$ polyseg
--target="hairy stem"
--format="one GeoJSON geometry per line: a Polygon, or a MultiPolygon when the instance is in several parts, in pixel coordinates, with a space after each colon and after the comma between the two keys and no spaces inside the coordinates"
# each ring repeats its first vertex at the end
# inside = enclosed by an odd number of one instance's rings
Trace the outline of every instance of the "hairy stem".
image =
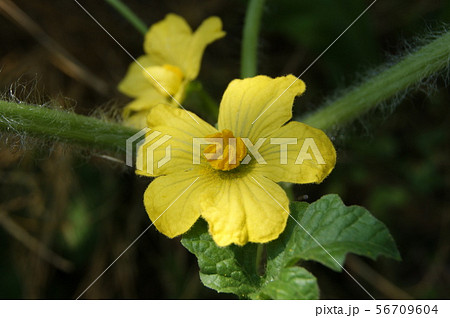
{"type": "Polygon", "coordinates": [[[344,95],[313,113],[304,117],[301,121],[307,124],[324,130],[343,125],[357,118],[369,110],[392,97],[411,86],[416,84],[425,78],[449,67],[450,55],[450,32],[447,32],[435,40],[403,58],[400,62],[380,73],[367,79],[361,84],[344,95]]]}
{"type": "Polygon", "coordinates": [[[108,122],[98,119],[84,116],[69,112],[50,109],[22,103],[16,103],[0,100],[0,130],[20,134],[24,133],[50,140],[56,140],[104,150],[126,154],[126,140],[137,132],[137,130],[123,126],[119,124],[108,122]]]}
{"type": "Polygon", "coordinates": [[[107,2],[114,8],[127,20],[141,33],[145,35],[148,29],[148,27],[132,10],[121,1],[119,0],[104,0],[107,2]]]}
{"type": "MultiPolygon", "coordinates": [[[[312,126],[326,130],[346,123],[353,120],[374,107],[427,77],[448,68],[450,59],[450,32],[447,32],[437,39],[408,55],[395,65],[376,75],[369,78],[361,84],[333,102],[306,117],[302,121],[312,126]]],[[[25,133],[51,140],[55,140],[82,145],[99,149],[125,153],[126,149],[126,140],[137,132],[137,130],[101,120],[72,113],[21,103],[17,103],[0,100],[0,130],[7,131],[19,134],[25,133]]]]}
{"type": "Polygon", "coordinates": [[[264,0],[250,0],[247,8],[244,27],[243,32],[242,47],[241,52],[241,78],[252,77],[257,74],[257,55],[258,39],[261,19],[263,11],[264,4],[264,0]]]}

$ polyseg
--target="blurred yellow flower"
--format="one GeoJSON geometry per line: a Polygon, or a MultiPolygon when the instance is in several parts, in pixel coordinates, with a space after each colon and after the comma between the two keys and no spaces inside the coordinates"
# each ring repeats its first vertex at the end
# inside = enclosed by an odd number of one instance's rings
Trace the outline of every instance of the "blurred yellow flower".
{"type": "Polygon", "coordinates": [[[165,19],[151,26],[145,37],[144,46],[145,54],[131,64],[125,77],[119,84],[118,88],[123,93],[136,99],[125,107],[123,114],[125,124],[137,128],[145,128],[148,111],[154,106],[160,103],[164,103],[176,106],[183,101],[187,84],[198,76],[203,53],[207,45],[225,35],[222,29],[222,22],[217,16],[206,19],[194,33],[183,18],[174,14],[168,14],[165,19]]]}
{"type": "Polygon", "coordinates": [[[159,142],[155,135],[147,134],[144,146],[140,147],[137,158],[141,163],[137,174],[157,177],[148,187],[144,195],[144,203],[147,213],[159,231],[171,238],[187,232],[200,216],[209,223],[209,231],[217,245],[224,246],[231,244],[243,245],[249,242],[263,243],[276,239],[286,226],[289,208],[289,200],[285,192],[276,182],[309,183],[319,183],[333,170],[336,160],[335,149],[325,133],[302,123],[293,121],[287,123],[291,118],[294,98],[304,92],[305,84],[291,75],[274,79],[264,76],[232,81],[225,92],[221,102],[217,129],[194,114],[181,109],[163,105],[154,106],[150,111],[147,123],[152,132],[158,132],[162,136],[170,136],[165,145],[170,145],[171,157],[164,165],[159,164],[167,155],[168,147],[151,147],[159,142]],[[199,139],[205,146],[198,153],[195,146],[199,139]],[[218,150],[222,150],[221,156],[211,156],[218,150]],[[147,149],[152,149],[150,157],[147,149]]]}

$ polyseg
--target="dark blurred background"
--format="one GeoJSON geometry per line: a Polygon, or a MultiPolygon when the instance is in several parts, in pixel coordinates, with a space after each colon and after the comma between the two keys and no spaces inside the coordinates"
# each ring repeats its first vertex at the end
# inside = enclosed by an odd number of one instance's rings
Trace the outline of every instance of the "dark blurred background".
{"type": "MultiPolygon", "coordinates": [[[[377,298],[449,298],[450,192],[450,128],[448,74],[419,85],[404,98],[397,98],[346,127],[329,132],[338,150],[338,163],[333,173],[320,185],[294,186],[297,199],[312,202],[327,193],[338,193],[346,204],[361,204],[388,226],[404,259],[400,262],[380,258],[377,262],[349,255],[345,267],[377,298]]],[[[0,149],[0,299],[59,299],[76,298],[150,223],[143,206],[142,195],[150,179],[136,177],[132,171],[103,157],[99,151],[79,149],[65,144],[44,142],[25,136],[2,134],[0,149]]],[[[128,100],[115,89],[132,60],[72,0],[52,1],[13,0],[0,0],[0,93],[6,98],[41,104],[59,105],[81,114],[114,117],[128,100]]],[[[370,70],[388,62],[418,45],[417,36],[431,35],[433,30],[442,30],[450,20],[450,2],[442,0],[380,0],[302,77],[307,85],[307,93],[297,100],[295,114],[299,116],[313,110],[346,87],[370,74],[370,70]]],[[[259,50],[259,69],[261,74],[276,76],[292,73],[298,75],[369,5],[370,1],[326,0],[312,1],[268,0],[265,7],[259,50]]],[[[182,247],[178,239],[169,240],[152,228],[115,263],[82,297],[92,299],[121,298],[156,299],[234,299],[233,295],[219,294],[202,286],[195,257],[182,247]]],[[[208,16],[217,15],[222,19],[228,36],[207,47],[199,78],[205,88],[218,102],[229,81],[238,77],[242,26],[247,2],[234,0],[190,1],[126,0],[127,4],[149,25],[162,19],[169,11],[182,15],[194,29],[208,16]]],[[[79,1],[135,58],[142,54],[142,35],[104,1],[79,1]]],[[[306,263],[307,268],[318,276],[322,299],[367,299],[367,295],[345,273],[335,273],[318,264],[306,263]]],[[[192,105],[185,105],[212,121],[211,117],[192,105]]]]}

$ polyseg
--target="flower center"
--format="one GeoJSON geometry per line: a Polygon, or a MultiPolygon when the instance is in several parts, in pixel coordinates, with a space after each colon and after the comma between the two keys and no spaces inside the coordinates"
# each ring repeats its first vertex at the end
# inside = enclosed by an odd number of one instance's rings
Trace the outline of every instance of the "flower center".
{"type": "Polygon", "coordinates": [[[180,81],[182,81],[184,77],[184,75],[182,71],[179,67],[172,65],[168,64],[164,64],[163,67],[165,69],[172,72],[180,81]]]}
{"type": "Polygon", "coordinates": [[[232,131],[225,129],[223,131],[204,137],[211,143],[203,151],[204,156],[212,167],[217,170],[228,171],[238,167],[247,154],[247,150],[245,145],[241,138],[233,136],[232,131]]]}

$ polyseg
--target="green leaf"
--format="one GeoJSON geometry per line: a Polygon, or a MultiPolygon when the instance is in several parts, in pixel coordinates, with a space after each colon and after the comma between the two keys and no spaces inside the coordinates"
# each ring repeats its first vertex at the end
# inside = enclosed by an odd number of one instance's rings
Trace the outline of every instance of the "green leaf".
{"type": "Polygon", "coordinates": [[[337,271],[341,270],[347,253],[353,253],[375,259],[381,255],[395,259],[400,261],[400,256],[394,241],[385,225],[372,216],[367,210],[359,206],[345,206],[338,195],[331,194],[325,196],[308,206],[306,203],[294,202],[290,205],[291,214],[295,221],[291,218],[284,233],[276,240],[267,245],[267,253],[268,257],[267,272],[273,276],[278,276],[281,268],[293,265],[300,260],[314,260],[337,271]]]}
{"type": "Polygon", "coordinates": [[[189,232],[183,236],[182,243],[189,251],[197,256],[200,270],[200,278],[204,285],[220,292],[232,293],[237,295],[241,298],[245,298],[250,294],[256,291],[260,283],[261,278],[257,273],[255,264],[257,244],[248,244],[242,247],[235,246],[221,247],[217,246],[207,231],[207,226],[205,221],[199,220],[189,232]]]}
{"type": "Polygon", "coordinates": [[[351,252],[374,259],[381,255],[396,259],[400,259],[396,246],[386,227],[365,209],[358,206],[346,207],[337,195],[327,195],[310,205],[304,202],[293,202],[290,207],[291,214],[285,230],[278,239],[266,245],[267,255],[267,264],[265,274],[261,277],[257,271],[256,257],[258,244],[248,244],[242,247],[236,246],[218,247],[208,233],[206,222],[200,219],[183,238],[182,243],[189,251],[197,256],[200,270],[200,277],[204,285],[220,292],[234,293],[241,298],[264,299],[318,299],[319,293],[316,278],[304,268],[295,265],[299,260],[312,260],[317,261],[335,270],[340,270],[347,253],[351,252]]]}
{"type": "Polygon", "coordinates": [[[256,259],[257,244],[248,244],[242,247],[237,246],[219,247],[215,244],[211,237],[208,233],[206,224],[203,220],[199,220],[189,232],[183,236],[182,243],[189,251],[197,256],[200,270],[200,278],[204,285],[220,292],[232,293],[237,295],[241,298],[266,299],[268,298],[277,299],[318,299],[318,287],[315,277],[305,269],[297,267],[288,268],[281,271],[277,277],[260,276],[257,272],[256,259]]]}
{"type": "Polygon", "coordinates": [[[312,274],[302,267],[290,267],[288,268],[284,268],[279,272],[279,276],[275,280],[271,281],[266,285],[262,287],[258,294],[250,296],[255,299],[268,299],[266,298],[275,299],[319,299],[319,290],[316,279],[312,274]]]}

